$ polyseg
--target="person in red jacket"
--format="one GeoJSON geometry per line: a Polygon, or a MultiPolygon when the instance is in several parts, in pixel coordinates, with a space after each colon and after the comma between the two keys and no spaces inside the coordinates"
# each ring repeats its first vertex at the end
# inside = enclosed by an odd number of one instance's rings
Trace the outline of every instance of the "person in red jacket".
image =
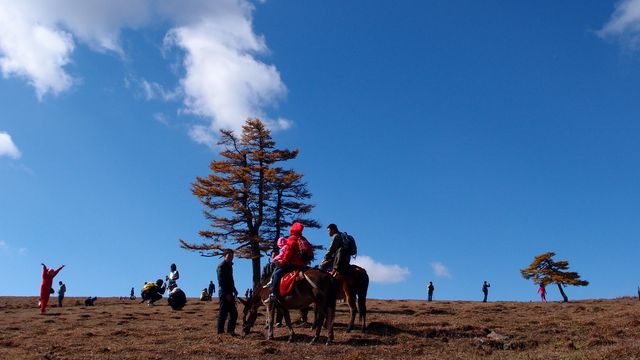
{"type": "Polygon", "coordinates": [[[39,300],[40,313],[43,314],[46,312],[46,308],[50,297],[53,279],[58,273],[65,265],[60,266],[58,269],[48,269],[45,264],[41,263],[43,268],[41,289],[40,290],[40,302],[39,300]]]}
{"type": "Polygon", "coordinates": [[[297,268],[302,268],[306,265],[302,258],[299,245],[299,239],[302,238],[302,232],[304,227],[301,223],[295,222],[290,229],[290,235],[288,239],[279,265],[274,271],[272,275],[272,295],[270,299],[277,299],[279,296],[279,287],[280,281],[283,275],[297,268]]]}

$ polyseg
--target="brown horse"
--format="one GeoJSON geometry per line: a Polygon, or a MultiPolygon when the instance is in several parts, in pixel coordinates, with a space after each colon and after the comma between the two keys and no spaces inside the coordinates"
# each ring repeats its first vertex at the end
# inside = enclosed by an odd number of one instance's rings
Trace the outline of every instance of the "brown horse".
{"type": "MultiPolygon", "coordinates": [[[[326,318],[328,335],[327,344],[331,343],[334,339],[333,326],[335,314],[337,283],[331,275],[319,269],[310,268],[304,271],[304,280],[300,280],[295,283],[293,291],[276,303],[267,301],[271,292],[270,288],[259,287],[254,293],[253,297],[247,300],[240,299],[244,306],[243,313],[243,332],[246,336],[254,324],[258,314],[258,310],[261,305],[266,305],[268,322],[267,339],[272,339],[274,335],[275,312],[276,308],[283,313],[289,332],[289,342],[293,341],[295,334],[291,322],[289,309],[305,309],[311,304],[315,304],[316,318],[315,334],[311,341],[312,344],[319,339],[321,327],[316,324],[323,324],[326,318]]],[[[270,279],[271,273],[264,273],[261,286],[270,279]]]]}
{"type": "Polygon", "coordinates": [[[359,320],[361,324],[363,334],[366,329],[366,312],[367,314],[366,300],[369,282],[369,277],[365,269],[355,265],[350,265],[350,271],[345,274],[337,274],[338,286],[339,290],[337,295],[337,299],[345,299],[350,309],[350,321],[347,328],[347,332],[353,331],[356,312],[359,312],[359,320]],[[356,295],[358,304],[356,310],[356,295]]]}

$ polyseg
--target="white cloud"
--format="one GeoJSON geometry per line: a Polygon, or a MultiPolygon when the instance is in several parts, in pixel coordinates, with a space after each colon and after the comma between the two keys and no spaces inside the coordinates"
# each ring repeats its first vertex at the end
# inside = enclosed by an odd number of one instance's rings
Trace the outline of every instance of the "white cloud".
{"type": "Polygon", "coordinates": [[[205,145],[213,149],[216,146],[217,142],[214,137],[211,129],[201,125],[194,125],[189,130],[189,136],[197,143],[205,145]]]}
{"type": "Polygon", "coordinates": [[[451,278],[451,275],[447,267],[443,264],[439,262],[434,262],[430,264],[434,273],[437,277],[451,278]]]}
{"type": "Polygon", "coordinates": [[[154,120],[166,126],[169,126],[169,121],[166,115],[162,113],[154,113],[153,116],[154,120]]]}
{"type": "Polygon", "coordinates": [[[155,82],[150,82],[146,80],[141,80],[141,86],[143,91],[145,95],[146,100],[161,99],[165,101],[171,101],[177,99],[181,94],[180,89],[171,90],[167,90],[161,85],[155,82]]]}
{"type": "Polygon", "coordinates": [[[617,5],[609,21],[604,25],[602,29],[597,32],[600,37],[607,38],[618,38],[631,47],[636,47],[640,46],[640,0],[622,0],[617,5]]]}
{"type": "Polygon", "coordinates": [[[365,268],[372,282],[385,283],[396,283],[405,281],[410,273],[408,268],[397,265],[389,265],[380,263],[368,256],[359,256],[351,263],[365,268]]]}
{"type": "Polygon", "coordinates": [[[73,79],[65,72],[64,68],[70,61],[70,55],[74,48],[72,37],[68,32],[51,27],[48,21],[41,21],[35,11],[31,11],[30,6],[20,2],[8,0],[0,0],[0,69],[5,78],[13,76],[24,78],[35,88],[38,99],[48,92],[56,94],[68,89],[72,85],[73,79]]]}
{"type": "Polygon", "coordinates": [[[92,49],[103,52],[110,51],[126,57],[121,45],[122,29],[139,29],[149,26],[168,26],[165,38],[165,49],[180,49],[183,56],[179,73],[184,74],[178,81],[179,89],[167,90],[160,84],[145,80],[142,84],[146,99],[182,100],[185,112],[205,118],[208,126],[196,125],[190,131],[191,137],[204,144],[205,132],[214,137],[220,128],[239,130],[247,118],[261,117],[274,129],[285,129],[291,126],[290,121],[282,119],[270,120],[265,111],[276,104],[288,92],[276,67],[257,58],[269,52],[263,37],[255,33],[252,26],[254,5],[248,0],[61,0],[0,0],[0,68],[5,77],[13,76],[26,79],[35,89],[39,99],[48,93],[57,94],[69,89],[75,82],[67,69],[77,42],[88,44],[92,49]]]}
{"type": "Polygon", "coordinates": [[[8,133],[4,132],[0,132],[0,157],[7,156],[12,158],[17,159],[21,157],[21,153],[13,142],[11,137],[8,133]]]}
{"type": "MultiPolygon", "coordinates": [[[[3,240],[0,240],[0,254],[7,256],[9,256],[13,255],[13,251],[7,242],[3,240]]],[[[25,248],[21,248],[17,250],[18,255],[23,256],[27,255],[29,249],[25,248]]]]}

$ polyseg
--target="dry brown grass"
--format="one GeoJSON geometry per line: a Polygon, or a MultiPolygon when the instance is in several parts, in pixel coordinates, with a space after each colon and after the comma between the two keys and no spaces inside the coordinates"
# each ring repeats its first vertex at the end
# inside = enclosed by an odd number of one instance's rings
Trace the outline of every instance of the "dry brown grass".
{"type": "Polygon", "coordinates": [[[336,330],[336,343],[331,346],[305,344],[311,337],[311,329],[296,328],[300,340],[292,344],[286,343],[287,332],[284,328],[276,329],[276,341],[265,341],[263,329],[256,326],[248,337],[219,336],[215,334],[216,302],[190,301],[183,311],[173,311],[161,301],[156,307],[115,299],[98,299],[95,307],[82,307],[78,298],[66,299],[69,306],[61,308],[51,307],[47,315],[39,315],[36,297],[2,297],[0,301],[0,359],[79,359],[94,358],[117,359],[125,358],[148,359],[182,358],[207,359],[244,359],[248,358],[283,359],[363,359],[449,358],[468,359],[482,358],[505,359],[640,359],[640,302],[636,299],[594,300],[544,304],[538,303],[497,302],[487,303],[452,301],[369,300],[368,333],[345,333],[349,308],[339,303],[336,330]]]}

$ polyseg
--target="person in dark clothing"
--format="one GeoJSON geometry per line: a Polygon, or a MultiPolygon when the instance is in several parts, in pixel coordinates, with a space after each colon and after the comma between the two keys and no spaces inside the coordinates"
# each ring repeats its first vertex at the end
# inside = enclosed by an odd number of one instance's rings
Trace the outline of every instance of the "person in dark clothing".
{"type": "Polygon", "coordinates": [[[235,285],[233,275],[233,265],[234,251],[231,249],[225,249],[223,253],[224,260],[217,266],[217,273],[219,289],[219,302],[220,306],[217,323],[217,333],[220,334],[224,333],[224,326],[225,322],[229,316],[227,327],[227,333],[231,335],[235,335],[235,328],[238,315],[235,302],[238,293],[235,285]]]}
{"type": "Polygon", "coordinates": [[[97,297],[89,297],[84,300],[84,305],[87,306],[94,306],[95,301],[97,300],[97,297]]]}
{"type": "Polygon", "coordinates": [[[333,239],[322,261],[319,266],[320,269],[327,271],[331,268],[338,272],[343,274],[349,271],[350,267],[350,258],[349,249],[345,248],[347,241],[345,241],[344,234],[340,232],[336,224],[330,224],[327,228],[328,235],[333,239]]]}
{"type": "Polygon", "coordinates": [[[136,299],[135,294],[134,286],[133,288],[132,286],[129,299],[131,300],[135,300],[136,299]]]}
{"type": "Polygon", "coordinates": [[[155,301],[161,300],[166,289],[166,284],[164,284],[163,280],[159,279],[155,283],[151,282],[146,283],[143,288],[141,294],[142,302],[148,301],[148,306],[154,306],[155,301]]]}
{"type": "Polygon", "coordinates": [[[174,283],[169,287],[168,305],[169,304],[173,310],[181,310],[185,305],[187,301],[185,293],[174,283]]]}
{"type": "Polygon", "coordinates": [[[58,300],[58,306],[61,307],[63,307],[62,306],[66,291],[66,285],[61,281],[59,281],[58,300]]]}
{"type": "Polygon", "coordinates": [[[483,296],[484,294],[483,302],[487,302],[488,290],[488,289],[490,286],[490,284],[486,281],[484,281],[482,288],[483,296]]]}
{"type": "Polygon", "coordinates": [[[431,302],[432,300],[433,293],[434,291],[434,287],[431,281],[430,281],[427,287],[428,293],[428,301],[431,302]]]}
{"type": "Polygon", "coordinates": [[[215,292],[215,285],[212,280],[209,284],[208,287],[208,293],[210,297],[213,297],[213,295],[215,292]]]}

